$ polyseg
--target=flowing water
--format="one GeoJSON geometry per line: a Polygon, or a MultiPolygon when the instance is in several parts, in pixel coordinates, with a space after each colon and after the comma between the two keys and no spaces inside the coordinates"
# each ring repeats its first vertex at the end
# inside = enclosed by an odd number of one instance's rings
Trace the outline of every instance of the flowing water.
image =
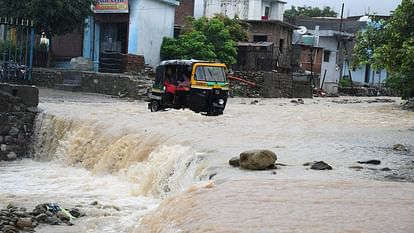
{"type": "Polygon", "coordinates": [[[260,100],[256,105],[245,99],[231,99],[223,117],[206,117],[184,109],[153,113],[147,112],[146,103],[121,101],[104,96],[41,90],[41,108],[43,112],[37,119],[33,158],[11,163],[0,162],[0,207],[12,202],[28,207],[45,202],[56,202],[68,207],[77,206],[88,215],[75,221],[75,226],[41,226],[37,232],[301,232],[305,231],[314,232],[408,232],[413,229],[414,209],[414,113],[398,110],[398,103],[368,103],[362,97],[354,104],[338,104],[329,99],[306,100],[304,105],[293,104],[287,99],[260,100]],[[287,164],[274,171],[249,172],[229,167],[228,160],[243,151],[257,148],[267,148],[276,152],[280,163],[287,164]],[[325,172],[309,170],[303,163],[322,159],[333,166],[334,170],[325,172]],[[380,166],[365,165],[363,170],[350,169],[358,160],[378,159],[382,161],[380,166]],[[398,143],[406,145],[411,152],[396,152],[391,147],[398,143]],[[99,205],[89,205],[96,200],[99,205]],[[382,171],[386,167],[392,171],[382,171]]]}

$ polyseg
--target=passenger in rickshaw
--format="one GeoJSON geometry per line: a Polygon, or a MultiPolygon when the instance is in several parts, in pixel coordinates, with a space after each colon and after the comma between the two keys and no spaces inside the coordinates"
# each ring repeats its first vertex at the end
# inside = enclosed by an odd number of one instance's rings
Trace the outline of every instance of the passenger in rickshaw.
{"type": "Polygon", "coordinates": [[[178,80],[178,86],[177,90],[179,90],[188,91],[190,86],[190,75],[187,71],[183,71],[180,76],[178,80]]]}
{"type": "Polygon", "coordinates": [[[164,84],[166,89],[166,93],[169,93],[173,95],[174,97],[176,90],[176,86],[173,84],[177,83],[175,82],[175,78],[172,74],[172,72],[171,68],[168,68],[165,74],[165,79],[164,84]]]}
{"type": "Polygon", "coordinates": [[[181,108],[185,108],[187,105],[187,94],[189,93],[190,89],[190,72],[184,68],[181,70],[181,74],[179,76],[178,80],[178,85],[176,90],[177,92],[177,105],[181,108]]]}

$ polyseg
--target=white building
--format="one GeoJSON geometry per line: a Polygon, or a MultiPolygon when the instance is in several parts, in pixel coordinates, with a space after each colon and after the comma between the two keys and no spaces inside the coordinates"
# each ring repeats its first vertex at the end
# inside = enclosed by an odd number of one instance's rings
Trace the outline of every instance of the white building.
{"type": "Polygon", "coordinates": [[[348,63],[352,64],[352,58],[353,48],[355,44],[355,33],[360,30],[366,30],[367,22],[355,20],[356,19],[344,19],[342,23],[342,29],[340,33],[339,28],[341,23],[340,19],[332,18],[299,18],[296,20],[297,26],[307,27],[306,35],[303,35],[302,40],[310,39],[309,43],[303,43],[308,45],[315,46],[319,48],[323,48],[323,54],[322,58],[320,80],[324,81],[321,87],[328,93],[334,94],[338,93],[339,79],[349,79],[349,73],[351,73],[353,82],[360,85],[369,86],[381,86],[387,77],[387,70],[372,70],[369,65],[353,69],[349,67],[348,63]],[[324,78],[325,70],[326,71],[325,80],[324,78]]]}
{"type": "MultiPolygon", "coordinates": [[[[283,15],[285,2],[277,0],[204,0],[203,6],[203,15],[207,17],[212,17],[217,14],[227,15],[229,18],[233,18],[236,16],[243,20],[278,20],[283,21],[283,15]]],[[[201,4],[199,0],[197,4],[201,4]]]]}
{"type": "Polygon", "coordinates": [[[95,12],[93,16],[88,17],[84,31],[83,52],[83,56],[92,60],[96,66],[99,62],[99,56],[103,51],[108,50],[129,54],[144,55],[146,63],[155,67],[160,59],[160,48],[164,37],[172,37],[174,32],[174,25],[175,7],[179,5],[179,1],[175,0],[120,0],[109,2],[106,0],[98,0],[102,5],[95,8],[95,12]]]}

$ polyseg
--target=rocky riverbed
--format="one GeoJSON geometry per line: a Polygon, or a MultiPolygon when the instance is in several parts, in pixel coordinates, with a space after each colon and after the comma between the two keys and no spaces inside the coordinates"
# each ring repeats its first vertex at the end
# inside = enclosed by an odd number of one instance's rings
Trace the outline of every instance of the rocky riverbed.
{"type": "Polygon", "coordinates": [[[40,107],[43,111],[37,120],[34,159],[11,162],[0,162],[0,198],[1,208],[7,208],[7,203],[15,202],[29,209],[33,208],[39,203],[55,202],[65,206],[78,208],[87,215],[74,221],[75,226],[37,226],[36,232],[304,232],[326,232],[339,231],[362,232],[406,232],[414,227],[410,213],[414,211],[414,186],[413,182],[414,154],[414,113],[399,109],[399,98],[386,98],[390,101],[378,101],[374,98],[351,98],[356,103],[348,104],[333,101],[352,102],[346,98],[306,99],[294,102],[289,99],[231,99],[223,116],[208,117],[185,110],[172,110],[154,113],[149,113],[144,102],[130,102],[99,95],[60,92],[42,89],[40,107]],[[230,159],[252,149],[267,149],[277,154],[276,169],[254,171],[229,166],[230,159]],[[371,160],[379,160],[380,164],[363,163],[371,160]],[[331,169],[313,170],[314,165],[331,169]],[[89,205],[96,200],[100,207],[89,205]]]}

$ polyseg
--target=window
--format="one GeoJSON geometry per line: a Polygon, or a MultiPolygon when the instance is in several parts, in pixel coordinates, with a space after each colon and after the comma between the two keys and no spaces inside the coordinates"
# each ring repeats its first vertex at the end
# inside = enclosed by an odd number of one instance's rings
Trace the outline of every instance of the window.
{"type": "Polygon", "coordinates": [[[269,17],[270,9],[269,7],[265,7],[265,11],[264,15],[265,17],[269,17]]]}
{"type": "Polygon", "coordinates": [[[218,82],[225,82],[226,79],[223,67],[212,67],[202,66],[198,66],[196,70],[196,75],[195,79],[198,81],[218,82]]]}
{"type": "Polygon", "coordinates": [[[325,50],[324,52],[324,56],[323,61],[325,62],[329,62],[330,60],[330,55],[331,51],[325,50]]]}
{"type": "Polygon", "coordinates": [[[267,40],[267,35],[254,35],[253,37],[253,41],[256,42],[266,42],[267,40]]]}
{"type": "Polygon", "coordinates": [[[280,53],[283,53],[284,43],[284,39],[280,39],[279,44],[279,49],[280,53]]]}
{"type": "Polygon", "coordinates": [[[205,81],[205,76],[203,67],[197,67],[196,71],[195,78],[197,81],[205,81]]]}

